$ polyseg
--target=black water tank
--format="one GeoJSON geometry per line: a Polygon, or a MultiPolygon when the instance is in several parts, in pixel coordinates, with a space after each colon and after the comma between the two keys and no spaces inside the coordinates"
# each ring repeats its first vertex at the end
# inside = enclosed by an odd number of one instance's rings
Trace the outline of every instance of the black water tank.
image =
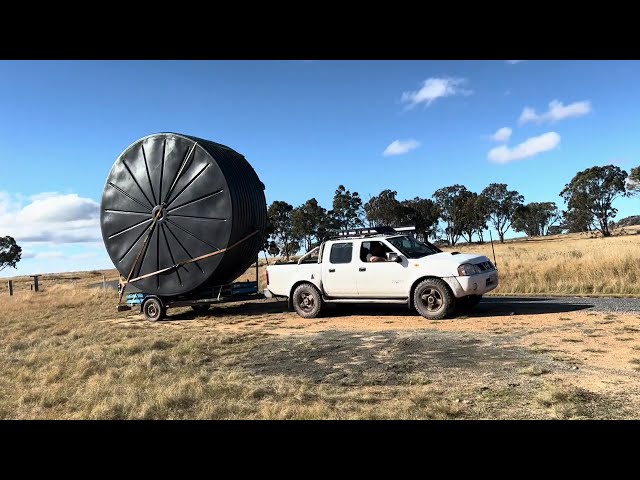
{"type": "Polygon", "coordinates": [[[135,282],[135,286],[145,292],[165,296],[172,296],[187,293],[201,286],[223,284],[234,280],[254,262],[261,247],[262,234],[266,224],[266,204],[264,186],[244,156],[224,145],[191,136],[173,133],[159,133],[142,138],[131,145],[119,156],[112,168],[104,188],[101,206],[101,226],[104,243],[111,259],[122,276],[127,278],[139,252],[141,256],[131,279],[172,266],[183,261],[226,248],[257,230],[260,232],[226,252],[135,282]],[[154,213],[159,217],[146,248],[141,248],[152,224],[154,213]]]}

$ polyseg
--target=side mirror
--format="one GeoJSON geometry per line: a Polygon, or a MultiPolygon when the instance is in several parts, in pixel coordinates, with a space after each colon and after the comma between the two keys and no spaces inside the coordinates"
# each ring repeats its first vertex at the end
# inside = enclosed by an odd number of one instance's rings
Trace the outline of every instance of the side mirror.
{"type": "Polygon", "coordinates": [[[388,257],[388,261],[392,262],[401,263],[402,263],[402,257],[395,253],[389,253],[388,257]]]}

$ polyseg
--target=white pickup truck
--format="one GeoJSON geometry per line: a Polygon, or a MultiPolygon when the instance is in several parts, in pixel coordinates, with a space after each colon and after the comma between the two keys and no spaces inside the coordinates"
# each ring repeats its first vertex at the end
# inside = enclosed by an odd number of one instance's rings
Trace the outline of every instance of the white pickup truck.
{"type": "Polygon", "coordinates": [[[319,315],[325,303],[391,303],[406,304],[427,319],[442,319],[453,313],[454,309],[468,309],[478,304],[483,294],[498,287],[498,271],[488,257],[456,252],[444,252],[428,242],[420,242],[411,235],[395,231],[389,233],[362,234],[363,229],[357,229],[357,234],[327,241],[301,257],[297,263],[269,265],[267,269],[267,285],[266,296],[280,296],[288,298],[289,306],[304,318],[313,318],[319,315]]]}

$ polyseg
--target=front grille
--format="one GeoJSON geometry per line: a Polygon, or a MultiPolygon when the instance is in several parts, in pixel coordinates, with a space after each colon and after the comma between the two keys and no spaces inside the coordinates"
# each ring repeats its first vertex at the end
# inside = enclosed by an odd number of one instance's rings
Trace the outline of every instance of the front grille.
{"type": "Polygon", "coordinates": [[[480,270],[481,271],[486,271],[493,270],[493,266],[490,261],[486,261],[488,262],[484,262],[476,264],[476,265],[480,270]]]}

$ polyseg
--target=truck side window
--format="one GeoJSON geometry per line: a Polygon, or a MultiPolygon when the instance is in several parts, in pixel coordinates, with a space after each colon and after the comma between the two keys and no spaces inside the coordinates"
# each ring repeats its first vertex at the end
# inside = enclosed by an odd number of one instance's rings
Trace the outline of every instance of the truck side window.
{"type": "Polygon", "coordinates": [[[343,243],[336,243],[331,246],[330,257],[330,263],[334,264],[343,263],[350,263],[352,258],[352,253],[353,247],[352,242],[347,242],[343,243]]]}
{"type": "Polygon", "coordinates": [[[386,259],[387,252],[391,252],[391,249],[381,242],[377,241],[369,241],[365,242],[362,242],[361,246],[360,257],[362,262],[371,262],[371,256],[378,257],[386,259]]]}

